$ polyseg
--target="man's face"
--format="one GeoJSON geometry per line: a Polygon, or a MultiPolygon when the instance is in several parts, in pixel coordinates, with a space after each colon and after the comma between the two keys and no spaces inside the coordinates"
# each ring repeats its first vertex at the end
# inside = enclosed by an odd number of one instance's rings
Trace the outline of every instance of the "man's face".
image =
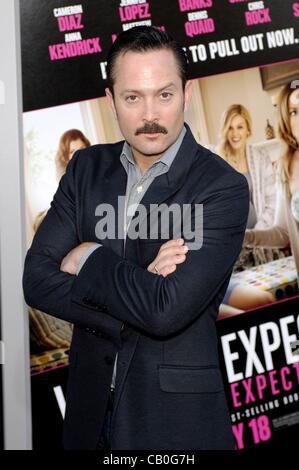
{"type": "Polygon", "coordinates": [[[133,149],[134,156],[150,157],[159,156],[167,150],[175,141],[181,132],[184,121],[184,111],[191,96],[191,82],[187,82],[185,90],[183,90],[178,64],[172,51],[165,49],[141,53],[135,52],[128,52],[119,56],[116,60],[114,74],[115,78],[114,89],[114,98],[107,88],[106,93],[114,112],[117,117],[120,128],[124,137],[133,149]]]}

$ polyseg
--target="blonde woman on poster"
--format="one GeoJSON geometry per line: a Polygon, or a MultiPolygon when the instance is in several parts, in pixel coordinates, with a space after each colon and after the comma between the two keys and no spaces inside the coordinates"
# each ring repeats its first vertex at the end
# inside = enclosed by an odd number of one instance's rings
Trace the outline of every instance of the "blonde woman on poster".
{"type": "MultiPolygon", "coordinates": [[[[264,151],[258,151],[248,144],[248,139],[252,134],[252,120],[249,112],[242,104],[233,104],[223,113],[220,132],[221,140],[216,152],[238,171],[246,177],[249,186],[250,194],[250,204],[247,228],[267,228],[273,224],[275,208],[275,176],[269,155],[264,151]]],[[[231,280],[222,303],[238,309],[245,310],[270,303],[275,300],[274,296],[269,292],[261,290],[255,287],[239,284],[231,280]]],[[[254,257],[256,263],[267,262],[263,252],[255,250],[254,257]]],[[[225,309],[224,313],[235,313],[225,309]]]]}
{"type": "Polygon", "coordinates": [[[252,120],[249,112],[242,104],[233,104],[223,113],[220,133],[221,137],[221,142],[217,149],[217,153],[221,156],[238,171],[244,174],[248,182],[251,196],[250,205],[250,210],[247,224],[247,228],[267,228],[273,224],[275,208],[275,176],[269,155],[265,152],[254,150],[248,142],[248,138],[252,135],[252,120]]]}

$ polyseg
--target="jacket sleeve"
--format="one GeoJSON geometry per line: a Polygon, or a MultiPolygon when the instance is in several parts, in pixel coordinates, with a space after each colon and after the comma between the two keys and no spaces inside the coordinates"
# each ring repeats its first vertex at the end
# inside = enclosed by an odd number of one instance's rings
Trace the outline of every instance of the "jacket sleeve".
{"type": "Polygon", "coordinates": [[[44,220],[40,226],[33,240],[32,245],[26,256],[23,277],[23,289],[26,302],[30,306],[82,327],[99,330],[109,338],[119,341],[122,323],[115,318],[105,315],[96,308],[92,309],[85,305],[71,302],[71,293],[75,277],[60,271],[60,265],[62,260],[67,253],[82,242],[79,238],[76,220],[76,211],[75,174],[79,173],[76,169],[80,161],[80,152],[76,152],[67,168],[67,172],[62,178],[49,210],[44,220]]]}
{"type": "Polygon", "coordinates": [[[244,176],[236,172],[227,172],[215,181],[204,201],[197,201],[203,203],[203,246],[197,250],[189,250],[186,261],[178,266],[175,272],[165,278],[151,273],[124,259],[105,247],[94,251],[87,260],[73,283],[71,296],[73,303],[82,305],[91,302],[101,307],[114,317],[134,327],[155,335],[162,336],[173,334],[184,328],[205,310],[209,304],[217,299],[218,291],[228,279],[241,248],[248,215],[249,199],[248,185],[244,176]]]}

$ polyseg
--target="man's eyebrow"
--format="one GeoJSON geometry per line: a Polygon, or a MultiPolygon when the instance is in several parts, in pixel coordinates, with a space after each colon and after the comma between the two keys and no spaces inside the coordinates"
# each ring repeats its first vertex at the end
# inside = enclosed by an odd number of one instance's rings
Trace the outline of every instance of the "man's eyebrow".
{"type": "MultiPolygon", "coordinates": [[[[158,93],[164,90],[171,88],[177,88],[175,84],[176,83],[170,82],[158,90],[158,93]]],[[[123,95],[127,93],[135,93],[137,94],[142,93],[142,90],[126,89],[122,91],[121,95],[123,95]]]]}
{"type": "Polygon", "coordinates": [[[166,89],[172,88],[176,88],[176,85],[172,82],[170,82],[170,83],[165,86],[164,86],[160,89],[157,91],[160,92],[166,89]]]}

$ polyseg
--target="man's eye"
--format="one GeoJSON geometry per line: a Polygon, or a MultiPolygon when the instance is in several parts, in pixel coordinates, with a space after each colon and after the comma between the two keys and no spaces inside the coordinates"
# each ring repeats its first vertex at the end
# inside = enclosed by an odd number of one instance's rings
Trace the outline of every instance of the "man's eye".
{"type": "Polygon", "coordinates": [[[136,102],[137,100],[137,96],[135,95],[131,95],[127,97],[126,96],[126,101],[130,103],[136,102]]]}
{"type": "Polygon", "coordinates": [[[165,92],[161,93],[161,98],[164,100],[169,100],[171,98],[172,94],[168,92],[165,92]]]}

